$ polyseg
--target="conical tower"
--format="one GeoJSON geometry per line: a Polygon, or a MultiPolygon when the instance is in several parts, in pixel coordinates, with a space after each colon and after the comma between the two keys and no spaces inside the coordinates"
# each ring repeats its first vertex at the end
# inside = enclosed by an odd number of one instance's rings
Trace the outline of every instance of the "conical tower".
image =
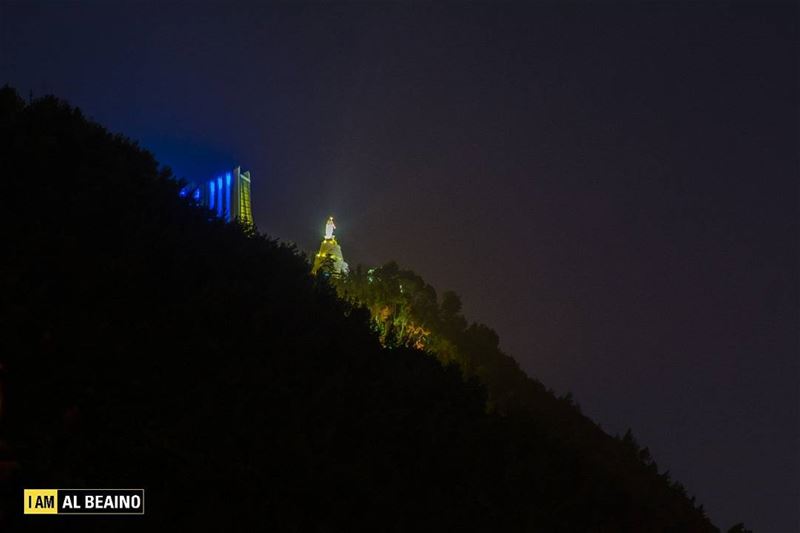
{"type": "Polygon", "coordinates": [[[334,231],[336,227],[332,216],[327,219],[325,229],[325,233],[318,252],[315,257],[312,269],[312,274],[317,274],[318,271],[324,272],[330,275],[337,276],[348,273],[348,264],[344,261],[341,249],[334,235],[334,231]]]}

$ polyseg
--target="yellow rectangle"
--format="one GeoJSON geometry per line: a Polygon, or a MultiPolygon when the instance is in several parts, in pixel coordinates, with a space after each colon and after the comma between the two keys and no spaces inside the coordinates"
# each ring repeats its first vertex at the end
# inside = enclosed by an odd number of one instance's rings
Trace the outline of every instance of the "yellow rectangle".
{"type": "Polygon", "coordinates": [[[24,489],[24,514],[58,514],[58,489],[24,489]]]}

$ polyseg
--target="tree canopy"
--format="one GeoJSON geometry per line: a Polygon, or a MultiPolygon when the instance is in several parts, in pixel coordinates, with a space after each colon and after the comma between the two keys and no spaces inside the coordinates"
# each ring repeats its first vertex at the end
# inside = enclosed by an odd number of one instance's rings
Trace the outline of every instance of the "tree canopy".
{"type": "Polygon", "coordinates": [[[80,111],[51,96],[26,103],[10,88],[0,90],[0,159],[5,202],[1,217],[8,231],[0,264],[0,357],[3,399],[0,423],[0,530],[15,531],[33,528],[90,531],[191,528],[196,530],[363,531],[718,532],[680,486],[670,482],[630,434],[618,439],[607,436],[567,399],[556,397],[498,349],[498,335],[485,325],[467,323],[456,294],[437,292],[419,276],[392,263],[373,270],[358,268],[341,280],[314,278],[304,254],[251,228],[224,223],[178,194],[181,184],[144,149],[86,119],[80,111]],[[148,515],[132,520],[34,520],[17,514],[22,487],[145,487],[148,515]]]}

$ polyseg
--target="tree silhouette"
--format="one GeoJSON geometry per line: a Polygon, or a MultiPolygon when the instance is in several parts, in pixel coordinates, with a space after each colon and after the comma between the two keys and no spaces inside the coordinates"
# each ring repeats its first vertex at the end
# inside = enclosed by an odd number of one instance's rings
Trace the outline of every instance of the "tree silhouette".
{"type": "Polygon", "coordinates": [[[0,89],[0,161],[6,201],[0,212],[7,232],[0,269],[0,365],[3,369],[3,410],[0,422],[1,531],[53,530],[108,531],[110,521],[33,521],[16,513],[22,487],[146,487],[148,515],[140,521],[114,520],[113,530],[181,530],[360,531],[717,532],[696,505],[645,463],[638,445],[608,436],[573,407],[527,376],[499,347],[498,335],[487,326],[466,323],[455,294],[438,294],[419,276],[392,263],[376,269],[357,268],[342,280],[311,276],[308,261],[295,248],[236,224],[227,224],[178,194],[182,185],[148,153],[120,135],[113,135],[55,97],[25,103],[11,88],[0,89]]]}

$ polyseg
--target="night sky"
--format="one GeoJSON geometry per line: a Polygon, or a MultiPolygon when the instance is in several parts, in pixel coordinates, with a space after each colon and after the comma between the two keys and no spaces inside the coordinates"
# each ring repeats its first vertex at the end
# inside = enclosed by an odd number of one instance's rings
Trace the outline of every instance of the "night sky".
{"type": "Polygon", "coordinates": [[[799,532],[800,425],[798,314],[798,146],[798,8],[792,4],[663,3],[509,4],[293,4],[169,2],[12,2],[0,1],[0,80],[29,95],[57,94],[109,128],[138,140],[180,176],[205,179],[239,163],[253,174],[255,220],[261,230],[313,252],[318,245],[326,217],[333,213],[346,261],[374,266],[393,259],[422,275],[439,290],[453,289],[463,297],[466,315],[499,331],[502,346],[532,375],[560,394],[571,391],[583,410],[613,435],[631,427],[638,440],[705,506],[713,521],[725,530],[739,520],[758,533],[799,532]]]}

